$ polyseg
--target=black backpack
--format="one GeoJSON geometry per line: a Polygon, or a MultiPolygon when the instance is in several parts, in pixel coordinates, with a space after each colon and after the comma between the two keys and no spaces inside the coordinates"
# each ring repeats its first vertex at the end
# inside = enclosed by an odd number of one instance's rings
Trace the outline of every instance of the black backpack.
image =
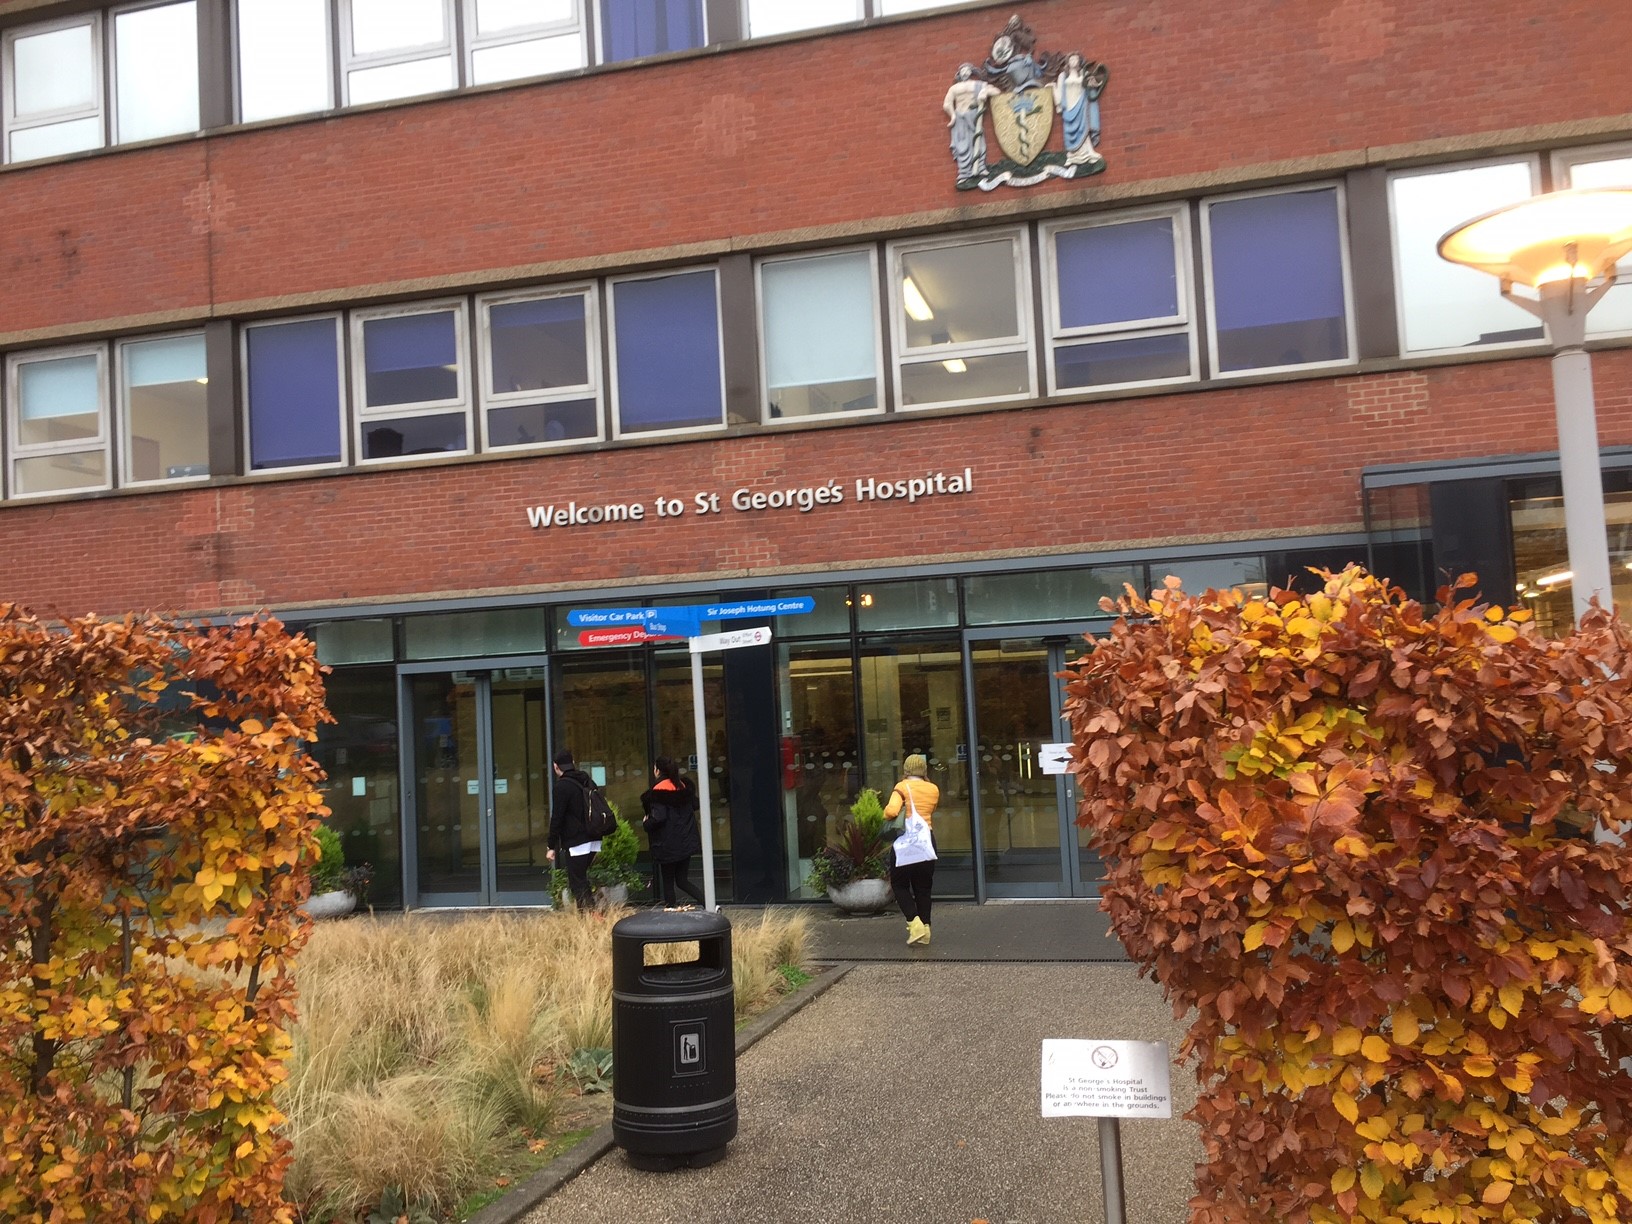
{"type": "Polygon", "coordinates": [[[586,811],[585,822],[586,834],[589,840],[597,840],[607,837],[615,831],[617,818],[602,790],[593,785],[583,787],[586,797],[586,811]]]}

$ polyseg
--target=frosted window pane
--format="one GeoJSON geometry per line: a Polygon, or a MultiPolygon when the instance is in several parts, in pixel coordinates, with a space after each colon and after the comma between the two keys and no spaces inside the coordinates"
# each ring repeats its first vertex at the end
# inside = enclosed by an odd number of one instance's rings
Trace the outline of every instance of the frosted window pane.
{"type": "Polygon", "coordinates": [[[439,92],[454,88],[453,60],[449,55],[435,58],[354,71],[349,74],[349,103],[356,105],[439,92]]]}
{"type": "Polygon", "coordinates": [[[857,252],[817,258],[765,264],[762,270],[763,318],[767,381],[770,389],[874,378],[876,374],[872,263],[867,253],[857,252]]]}
{"type": "Polygon", "coordinates": [[[14,131],[11,136],[10,149],[10,160],[18,162],[93,149],[102,146],[102,119],[88,118],[14,131]]]}
{"type": "Polygon", "coordinates": [[[239,0],[239,60],[242,121],[246,122],[328,109],[332,105],[327,0],[239,0]]]}
{"type": "Polygon", "coordinates": [[[54,360],[28,362],[18,367],[19,419],[19,444],[28,445],[97,437],[100,433],[100,395],[97,358],[91,354],[54,360]]]}
{"type": "Polygon", "coordinates": [[[202,335],[128,344],[123,351],[126,386],[132,387],[196,381],[206,377],[205,344],[202,335]]]}
{"type": "MultiPolygon", "coordinates": [[[[1618,266],[1620,280],[1591,311],[1587,319],[1589,336],[1632,331],[1632,258],[1626,258],[1618,266]]],[[[1575,164],[1569,168],[1569,186],[1573,188],[1632,187],[1632,158],[1624,157],[1595,162],[1575,164]]]]}
{"type": "Polygon", "coordinates": [[[1500,297],[1495,277],[1450,263],[1438,256],[1437,243],[1446,232],[1467,220],[1531,196],[1531,172],[1528,163],[1515,162],[1453,171],[1396,178],[1391,183],[1396,249],[1400,272],[1399,289],[1406,350],[1411,351],[1455,348],[1541,336],[1535,318],[1500,297]]]}
{"type": "Polygon", "coordinates": [[[520,42],[474,51],[472,58],[472,76],[474,84],[483,84],[573,70],[585,66],[583,43],[579,34],[573,33],[550,38],[520,42]]]}
{"type": "Polygon", "coordinates": [[[86,24],[17,38],[13,45],[14,81],[14,118],[24,119],[57,111],[93,107],[97,103],[96,65],[92,26],[86,24]]]}
{"type": "Polygon", "coordinates": [[[352,53],[356,56],[366,56],[421,47],[444,45],[449,40],[445,23],[446,12],[443,0],[351,0],[352,53]]]}
{"type": "Polygon", "coordinates": [[[748,9],[749,37],[763,37],[857,20],[862,16],[857,0],[749,0],[748,9]]]}
{"type": "Polygon", "coordinates": [[[196,4],[189,2],[119,14],[115,20],[117,104],[117,131],[120,142],[130,142],[199,130],[199,65],[196,4]]]}
{"type": "Polygon", "coordinates": [[[478,36],[484,37],[494,34],[552,24],[577,21],[577,6],[574,0],[476,0],[476,23],[478,36]]]}

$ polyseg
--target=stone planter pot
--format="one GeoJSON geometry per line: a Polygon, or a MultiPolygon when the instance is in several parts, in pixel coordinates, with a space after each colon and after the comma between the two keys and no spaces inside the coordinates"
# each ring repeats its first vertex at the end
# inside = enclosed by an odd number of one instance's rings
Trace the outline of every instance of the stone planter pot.
{"type": "Polygon", "coordinates": [[[859,879],[842,886],[828,889],[827,895],[834,905],[847,913],[877,913],[889,905],[893,896],[888,880],[880,879],[859,879]]]}
{"type": "Polygon", "coordinates": [[[356,905],[356,897],[346,890],[334,890],[311,896],[304,907],[309,916],[315,920],[341,917],[352,912],[356,905]]]}
{"type": "Polygon", "coordinates": [[[629,894],[628,885],[617,884],[596,888],[595,894],[598,905],[603,909],[607,909],[627,905],[629,894]]]}

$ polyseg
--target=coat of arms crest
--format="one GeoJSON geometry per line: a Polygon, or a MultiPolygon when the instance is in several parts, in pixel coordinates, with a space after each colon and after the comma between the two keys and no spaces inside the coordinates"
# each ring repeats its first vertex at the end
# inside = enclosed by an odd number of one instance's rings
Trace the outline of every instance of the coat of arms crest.
{"type": "Polygon", "coordinates": [[[1106,161],[1096,148],[1100,135],[1099,99],[1108,83],[1108,69],[1100,62],[1087,60],[1078,52],[1038,52],[1035,34],[1015,15],[998,35],[984,64],[962,63],[944,101],[959,189],[991,190],[1000,185],[1029,186],[1051,177],[1084,177],[1104,170],[1106,161]],[[1006,157],[988,165],[985,124],[989,115],[998,146],[1006,157]],[[1058,115],[1064,148],[1047,148],[1058,115]]]}

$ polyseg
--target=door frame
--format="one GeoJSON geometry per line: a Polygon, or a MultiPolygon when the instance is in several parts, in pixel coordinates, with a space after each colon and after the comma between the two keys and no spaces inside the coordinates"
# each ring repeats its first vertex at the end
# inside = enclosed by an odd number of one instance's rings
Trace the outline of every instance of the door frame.
{"type": "Polygon", "coordinates": [[[1074,899],[1092,896],[1081,877],[1075,819],[1076,785],[1070,774],[1056,776],[1056,800],[1060,816],[1058,888],[1011,892],[993,899],[986,876],[984,846],[986,813],[983,808],[979,755],[973,748],[979,741],[978,707],[973,656],[975,649],[1008,640],[1037,640],[1048,653],[1049,698],[1055,729],[1061,740],[1069,739],[1068,729],[1061,724],[1065,684],[1056,674],[1064,668],[1066,651],[1092,629],[1090,622],[989,626],[964,630],[964,652],[967,751],[972,815],[972,831],[976,900],[1074,899]]]}
{"type": "MultiPolygon", "coordinates": [[[[492,673],[510,668],[541,669],[545,695],[545,747],[553,742],[551,672],[548,655],[538,654],[521,655],[408,662],[397,664],[398,725],[409,733],[399,735],[399,778],[404,912],[419,908],[436,909],[491,908],[500,905],[497,883],[496,806],[493,774],[492,673]],[[479,860],[480,888],[474,892],[433,893],[423,898],[418,887],[417,792],[414,753],[417,741],[412,696],[412,679],[419,675],[471,672],[477,691],[477,770],[479,777],[479,860]]],[[[504,908],[549,906],[548,892],[521,891],[505,894],[504,908]]]]}

